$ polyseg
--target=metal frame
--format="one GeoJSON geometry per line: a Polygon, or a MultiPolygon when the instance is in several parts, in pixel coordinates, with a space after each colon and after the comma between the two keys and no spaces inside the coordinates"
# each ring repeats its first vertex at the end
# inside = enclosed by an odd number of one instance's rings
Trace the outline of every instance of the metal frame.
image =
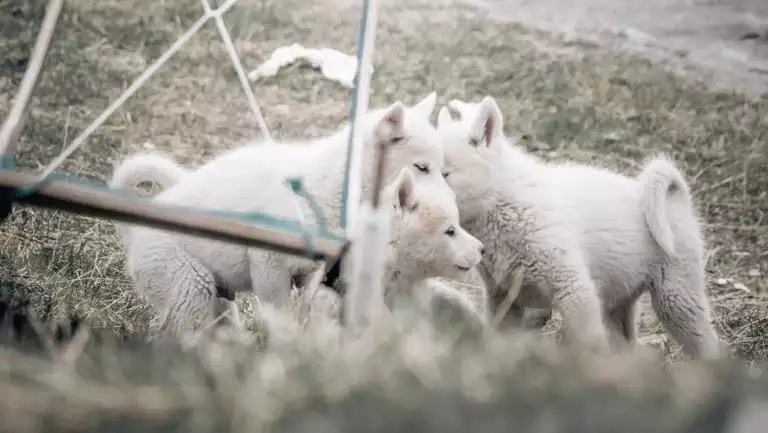
{"type": "MultiPolygon", "coordinates": [[[[312,239],[313,246],[310,251],[303,235],[286,230],[256,225],[230,218],[226,218],[195,211],[189,211],[163,206],[149,201],[145,202],[121,196],[104,189],[79,185],[70,181],[53,180],[42,185],[33,191],[18,198],[18,202],[49,208],[59,209],[79,214],[111,219],[129,223],[152,227],[255,247],[265,248],[280,252],[332,261],[338,258],[345,244],[342,235],[336,235],[339,239],[317,236],[312,239]]],[[[0,185],[4,188],[23,188],[35,181],[35,175],[12,171],[0,171],[0,185]]]]}
{"type": "MultiPolygon", "coordinates": [[[[312,239],[313,248],[309,249],[304,234],[271,227],[259,226],[230,218],[224,218],[199,212],[164,207],[154,203],[135,200],[117,195],[109,191],[60,180],[41,181],[40,177],[34,174],[0,169],[0,197],[7,196],[18,202],[37,206],[64,210],[75,213],[105,218],[215,239],[297,255],[307,256],[332,262],[338,259],[347,243],[341,233],[332,233],[328,236],[318,236],[312,239]],[[14,196],[13,192],[29,188],[32,192],[14,196]]],[[[0,157],[11,157],[27,118],[29,102],[37,83],[64,4],[64,0],[50,0],[27,69],[9,115],[5,120],[0,131],[0,157]]]]}
{"type": "MultiPolygon", "coordinates": [[[[357,320],[369,317],[371,313],[367,307],[382,296],[383,255],[386,245],[389,222],[388,211],[379,207],[379,196],[383,180],[383,167],[387,151],[385,146],[376,150],[374,184],[370,199],[371,206],[358,208],[361,201],[363,136],[360,123],[368,107],[372,59],[377,23],[378,0],[362,0],[363,12],[360,27],[356,84],[350,116],[351,123],[346,166],[347,170],[343,186],[347,200],[343,204],[342,226],[345,234],[333,233],[314,234],[306,231],[302,233],[251,224],[231,218],[225,218],[202,212],[169,207],[148,201],[136,200],[102,189],[48,177],[59,163],[72,152],[123,102],[184,43],[184,39],[201,27],[208,19],[213,18],[224,41],[260,127],[269,140],[269,134],[251,91],[220,15],[238,0],[229,0],[214,12],[207,0],[201,0],[206,14],[162,56],[151,66],[39,175],[10,170],[0,165],[0,213],[0,221],[7,213],[5,208],[12,201],[104,218],[297,255],[307,256],[330,263],[338,261],[349,246],[346,237],[350,230],[360,230],[361,240],[371,251],[357,249],[354,255],[352,290],[344,298],[362,300],[354,316],[357,320]]],[[[11,158],[21,131],[27,118],[29,100],[35,88],[65,0],[50,0],[28,67],[10,113],[0,130],[0,158],[11,158]]],[[[344,322],[355,326],[358,321],[351,316],[344,322]]]]}

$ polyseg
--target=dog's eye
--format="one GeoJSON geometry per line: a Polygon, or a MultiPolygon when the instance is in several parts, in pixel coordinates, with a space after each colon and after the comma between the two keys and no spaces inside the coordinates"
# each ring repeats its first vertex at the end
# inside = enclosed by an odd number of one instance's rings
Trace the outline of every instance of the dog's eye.
{"type": "Polygon", "coordinates": [[[456,232],[455,233],[455,228],[452,226],[451,226],[444,232],[447,236],[451,237],[455,236],[456,232]]]}
{"type": "Polygon", "coordinates": [[[428,166],[424,164],[414,163],[413,166],[423,173],[428,174],[430,171],[428,166]]]}
{"type": "Polygon", "coordinates": [[[449,177],[450,173],[448,172],[443,172],[442,175],[443,178],[446,179],[449,177]]]}
{"type": "Polygon", "coordinates": [[[390,140],[390,143],[395,144],[399,143],[405,140],[405,137],[403,136],[399,136],[401,137],[396,137],[390,140]]]}
{"type": "Polygon", "coordinates": [[[470,138],[469,140],[469,144],[474,147],[478,147],[479,143],[480,145],[480,140],[476,138],[470,138]]]}

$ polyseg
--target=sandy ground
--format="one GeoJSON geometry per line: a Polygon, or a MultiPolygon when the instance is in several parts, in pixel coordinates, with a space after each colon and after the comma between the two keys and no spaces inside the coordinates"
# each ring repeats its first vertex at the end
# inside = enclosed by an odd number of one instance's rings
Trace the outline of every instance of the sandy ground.
{"type": "Polygon", "coordinates": [[[704,81],[719,90],[736,90],[752,97],[765,97],[768,90],[768,0],[646,0],[637,2],[613,0],[465,0],[492,11],[493,15],[550,31],[560,32],[568,39],[642,54],[654,60],[662,61],[679,73],[704,81]]]}

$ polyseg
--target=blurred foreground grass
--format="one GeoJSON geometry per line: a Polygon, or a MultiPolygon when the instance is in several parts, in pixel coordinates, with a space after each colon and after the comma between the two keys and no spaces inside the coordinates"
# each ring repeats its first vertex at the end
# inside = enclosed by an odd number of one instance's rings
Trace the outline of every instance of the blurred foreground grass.
{"type": "Polygon", "coordinates": [[[383,324],[362,335],[339,333],[337,328],[311,329],[287,343],[248,347],[207,343],[185,351],[169,341],[144,342],[138,335],[125,342],[110,331],[77,332],[73,339],[63,338],[56,351],[46,351],[30,331],[19,342],[5,325],[0,336],[0,431],[17,432],[226,432],[489,432],[616,433],[620,432],[741,433],[761,431],[768,386],[762,370],[731,360],[716,364],[687,363],[672,365],[649,353],[602,356],[544,343],[525,334],[512,334],[457,340],[455,332],[437,332],[424,322],[397,325],[383,324]]]}

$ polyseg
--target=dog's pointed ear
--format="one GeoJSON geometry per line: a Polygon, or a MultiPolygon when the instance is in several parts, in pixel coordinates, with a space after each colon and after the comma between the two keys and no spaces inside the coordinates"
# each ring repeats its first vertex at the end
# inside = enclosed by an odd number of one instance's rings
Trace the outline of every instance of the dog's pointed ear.
{"type": "Polygon", "coordinates": [[[456,99],[454,99],[448,102],[448,109],[457,114],[460,120],[464,120],[471,119],[476,110],[475,105],[456,99]]]}
{"type": "Polygon", "coordinates": [[[438,119],[437,124],[438,128],[447,125],[453,121],[452,117],[448,108],[449,107],[444,106],[440,110],[438,114],[438,119]]]}
{"type": "Polygon", "coordinates": [[[397,101],[384,111],[384,113],[376,125],[375,130],[376,138],[381,142],[395,143],[402,140],[405,134],[405,122],[406,108],[402,102],[397,101]]]}
{"type": "Polygon", "coordinates": [[[434,91],[428,95],[421,101],[412,107],[412,110],[419,115],[427,119],[429,119],[431,116],[436,104],[436,92],[434,91]]]}
{"type": "Polygon", "coordinates": [[[401,211],[408,212],[415,210],[416,206],[415,193],[414,195],[415,183],[415,179],[413,173],[408,167],[404,167],[400,172],[393,184],[394,208],[401,211]]]}
{"type": "Polygon", "coordinates": [[[477,107],[477,111],[472,124],[472,144],[475,146],[491,146],[501,138],[503,133],[503,117],[501,111],[494,98],[489,95],[484,97],[477,107]]]}

